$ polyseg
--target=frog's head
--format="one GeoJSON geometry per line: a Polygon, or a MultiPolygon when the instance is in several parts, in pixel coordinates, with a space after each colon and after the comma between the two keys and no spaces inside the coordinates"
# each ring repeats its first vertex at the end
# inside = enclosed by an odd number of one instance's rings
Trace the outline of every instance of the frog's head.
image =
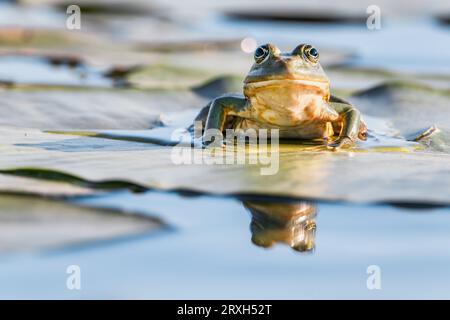
{"type": "Polygon", "coordinates": [[[266,44],[257,48],[254,54],[254,63],[244,81],[244,94],[249,98],[260,96],[264,100],[268,99],[273,100],[277,99],[286,106],[293,105],[298,105],[299,101],[295,101],[295,97],[304,96],[308,96],[318,101],[328,101],[330,96],[329,81],[322,68],[319,62],[319,53],[317,49],[308,44],[299,44],[292,52],[286,53],[281,53],[277,47],[271,44],[266,44]],[[289,96],[292,100],[285,100],[289,96]]]}

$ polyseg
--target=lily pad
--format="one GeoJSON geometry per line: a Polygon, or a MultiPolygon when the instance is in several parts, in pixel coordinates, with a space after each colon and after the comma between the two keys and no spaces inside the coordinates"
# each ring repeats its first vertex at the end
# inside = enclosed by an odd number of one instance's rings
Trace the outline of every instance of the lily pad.
{"type": "MultiPolygon", "coordinates": [[[[181,189],[214,194],[240,195],[249,194],[342,201],[371,202],[447,203],[450,198],[450,174],[448,170],[448,155],[426,153],[392,148],[385,150],[364,150],[351,152],[345,151],[336,153],[325,150],[323,147],[281,144],[279,152],[268,153],[272,160],[269,165],[260,163],[255,164],[207,165],[208,155],[201,164],[177,164],[174,160],[174,149],[169,147],[156,147],[144,149],[108,152],[94,151],[75,153],[44,148],[41,144],[77,138],[73,136],[45,133],[35,130],[2,128],[0,138],[2,156],[0,166],[3,170],[27,167],[34,167],[38,177],[40,168],[57,172],[65,172],[83,179],[100,182],[109,180],[129,182],[144,187],[170,190],[181,189]],[[268,170],[272,165],[275,170],[274,175],[262,175],[263,170],[268,170]]],[[[185,152],[194,152],[192,148],[185,148],[185,152]]]]}
{"type": "Polygon", "coordinates": [[[0,119],[0,125],[15,126],[29,128],[37,128],[51,130],[66,129],[148,129],[166,124],[166,119],[164,115],[167,111],[176,112],[191,108],[198,108],[206,104],[206,100],[202,99],[195,94],[188,91],[173,93],[167,92],[128,90],[119,91],[107,90],[64,90],[57,88],[50,90],[41,88],[31,89],[21,89],[0,91],[2,102],[3,115],[0,119]]]}
{"type": "Polygon", "coordinates": [[[50,181],[50,179],[44,180],[41,179],[37,180],[35,175],[32,176],[35,178],[29,178],[22,176],[7,174],[9,175],[0,174],[0,193],[5,194],[33,194],[45,196],[58,197],[81,196],[96,194],[100,192],[91,188],[84,186],[74,184],[73,181],[67,182],[63,182],[61,179],[57,181],[50,181]]]}
{"type": "MultiPolygon", "coordinates": [[[[144,3],[146,2],[138,1],[131,3],[126,1],[108,0],[110,1],[95,0],[97,1],[85,0],[81,0],[76,3],[82,8],[82,14],[93,15],[128,15],[132,16],[137,15],[147,15],[153,11],[151,5],[144,3]]],[[[66,12],[67,7],[74,3],[65,0],[63,1],[53,1],[55,7],[56,7],[64,13],[66,12]]]]}
{"type": "Polygon", "coordinates": [[[128,75],[127,80],[129,83],[135,87],[144,88],[164,88],[177,89],[190,87],[200,83],[209,77],[209,73],[196,69],[192,68],[178,67],[170,65],[150,65],[152,66],[143,67],[128,75]]]}
{"type": "Polygon", "coordinates": [[[357,14],[345,14],[342,12],[337,12],[325,11],[323,8],[315,11],[313,10],[297,9],[293,8],[277,9],[272,8],[264,10],[254,8],[250,10],[230,11],[225,13],[227,16],[233,19],[252,21],[272,21],[312,23],[317,23],[322,24],[326,23],[341,24],[362,24],[366,21],[367,17],[361,13],[357,14]]]}
{"type": "Polygon", "coordinates": [[[417,141],[425,145],[427,149],[439,152],[444,152],[450,155],[450,129],[446,128],[447,129],[441,129],[435,126],[432,126],[426,130],[422,130],[417,133],[410,136],[409,139],[414,140],[412,141],[417,141]]]}
{"type": "MultiPolygon", "coordinates": [[[[5,28],[0,28],[0,47],[19,48],[40,48],[44,49],[55,48],[75,49],[79,46],[88,46],[93,44],[99,39],[91,35],[83,34],[66,33],[68,32],[55,29],[44,29],[46,28],[39,29],[35,29],[23,27],[7,27],[5,28]]],[[[61,23],[64,23],[62,19],[61,23]]]]}
{"type": "Polygon", "coordinates": [[[235,92],[242,92],[243,78],[238,76],[233,76],[223,76],[215,78],[200,85],[193,88],[192,90],[196,93],[207,98],[212,99],[226,93],[235,92]]]}
{"type": "Polygon", "coordinates": [[[399,130],[402,135],[407,136],[420,130],[428,128],[434,125],[440,128],[449,128],[450,110],[448,107],[450,104],[450,90],[444,89],[439,89],[421,84],[406,82],[388,82],[356,93],[349,99],[365,114],[386,119],[392,123],[393,127],[399,130]]]}

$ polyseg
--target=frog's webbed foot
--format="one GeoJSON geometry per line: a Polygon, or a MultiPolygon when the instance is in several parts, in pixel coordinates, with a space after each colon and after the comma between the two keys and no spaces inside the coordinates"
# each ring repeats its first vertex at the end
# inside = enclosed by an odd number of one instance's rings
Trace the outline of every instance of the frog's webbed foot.
{"type": "Polygon", "coordinates": [[[350,138],[346,136],[341,136],[343,137],[338,137],[336,140],[329,144],[327,144],[327,148],[333,151],[337,151],[339,149],[343,148],[347,148],[351,147],[355,145],[354,141],[350,138]]]}
{"type": "Polygon", "coordinates": [[[351,105],[346,103],[338,102],[330,102],[329,104],[339,115],[338,121],[342,123],[342,128],[338,138],[330,144],[327,145],[329,149],[334,150],[354,146],[355,142],[358,138],[365,141],[366,137],[367,128],[361,117],[360,112],[351,105]]]}

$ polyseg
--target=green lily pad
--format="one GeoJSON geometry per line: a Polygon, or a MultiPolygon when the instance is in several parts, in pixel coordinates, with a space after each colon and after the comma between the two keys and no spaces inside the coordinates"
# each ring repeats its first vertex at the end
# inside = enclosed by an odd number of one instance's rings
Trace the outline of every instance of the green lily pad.
{"type": "Polygon", "coordinates": [[[69,181],[65,182],[60,179],[57,181],[49,181],[52,179],[41,180],[43,179],[37,180],[35,175],[29,175],[33,178],[28,178],[23,175],[22,176],[7,174],[0,174],[0,193],[5,194],[33,194],[47,196],[58,197],[81,196],[90,195],[99,193],[85,184],[84,186],[74,184],[73,181],[69,181]]]}
{"type": "Polygon", "coordinates": [[[155,88],[178,89],[185,89],[199,84],[212,76],[212,74],[204,71],[192,68],[174,66],[172,65],[149,65],[151,66],[146,66],[136,69],[136,71],[129,74],[126,79],[133,87],[142,88],[155,88]]]}
{"type": "MultiPolygon", "coordinates": [[[[45,148],[40,144],[75,139],[75,136],[45,133],[35,130],[4,128],[0,132],[0,148],[2,155],[0,166],[2,170],[29,167],[36,168],[36,178],[40,169],[68,173],[81,179],[92,181],[121,181],[145,187],[169,190],[181,189],[204,193],[237,195],[250,194],[327,200],[365,202],[380,202],[447,203],[450,195],[450,173],[448,173],[448,155],[435,154],[398,148],[332,152],[318,146],[280,144],[280,150],[268,155],[273,156],[272,163],[276,171],[273,175],[263,175],[271,165],[259,163],[255,164],[209,165],[204,162],[212,159],[210,154],[202,164],[178,164],[174,161],[173,148],[153,146],[152,148],[121,151],[84,151],[76,153],[45,148]]],[[[192,152],[191,147],[177,150],[192,152]]]]}
{"type": "Polygon", "coordinates": [[[386,119],[404,136],[408,136],[421,130],[424,130],[434,125],[439,128],[450,128],[448,121],[450,118],[450,90],[436,88],[422,84],[406,82],[387,82],[369,89],[358,92],[349,98],[363,113],[369,115],[386,119]]]}
{"type": "Polygon", "coordinates": [[[1,94],[3,115],[0,119],[0,125],[15,126],[29,128],[37,128],[51,130],[66,129],[147,129],[160,126],[166,123],[165,113],[169,110],[175,112],[191,108],[198,108],[206,104],[206,100],[189,91],[184,91],[173,93],[167,92],[128,90],[64,90],[60,88],[50,90],[41,88],[31,89],[4,90],[1,94]]]}
{"type": "Polygon", "coordinates": [[[417,141],[425,145],[427,149],[439,152],[443,152],[449,154],[450,154],[450,129],[442,129],[435,127],[437,126],[432,126],[426,130],[422,130],[415,134],[411,135],[409,139],[414,140],[412,141],[417,141]]]}

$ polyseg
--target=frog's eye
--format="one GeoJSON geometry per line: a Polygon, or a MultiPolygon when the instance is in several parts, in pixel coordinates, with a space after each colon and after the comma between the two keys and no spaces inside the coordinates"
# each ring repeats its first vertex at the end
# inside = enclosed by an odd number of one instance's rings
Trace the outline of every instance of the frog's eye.
{"type": "Polygon", "coordinates": [[[319,58],[319,53],[317,49],[313,47],[310,47],[307,51],[306,49],[306,54],[308,58],[309,59],[314,62],[317,62],[319,58]]]}
{"type": "Polygon", "coordinates": [[[304,47],[303,54],[309,61],[313,63],[317,63],[319,59],[319,54],[318,50],[315,47],[308,45],[304,47]]]}
{"type": "Polygon", "coordinates": [[[308,44],[301,44],[294,49],[292,53],[295,54],[302,56],[304,59],[314,64],[318,63],[319,58],[319,54],[318,50],[314,47],[308,44]]]}
{"type": "Polygon", "coordinates": [[[268,45],[262,45],[255,50],[254,56],[255,62],[259,64],[266,60],[270,53],[270,49],[268,45]]]}

